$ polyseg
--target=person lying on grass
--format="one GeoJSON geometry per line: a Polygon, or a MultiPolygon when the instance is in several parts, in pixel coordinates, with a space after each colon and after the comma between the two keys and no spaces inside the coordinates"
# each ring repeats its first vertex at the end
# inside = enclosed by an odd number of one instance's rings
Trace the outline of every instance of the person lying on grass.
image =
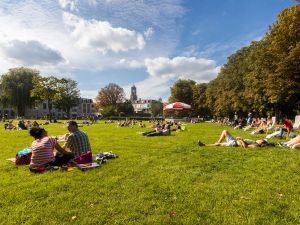
{"type": "Polygon", "coordinates": [[[167,136],[171,134],[170,125],[168,124],[166,124],[162,126],[157,126],[155,130],[154,131],[146,132],[142,133],[142,135],[146,137],[155,136],[167,136]]]}
{"type": "Polygon", "coordinates": [[[16,130],[17,129],[16,126],[13,125],[12,121],[10,121],[10,122],[4,125],[4,129],[7,130],[16,130]]]}
{"type": "Polygon", "coordinates": [[[44,167],[55,166],[61,166],[68,163],[73,157],[72,153],[65,150],[58,144],[56,139],[52,137],[48,137],[48,135],[47,131],[43,128],[32,128],[29,132],[31,136],[35,139],[32,143],[31,145],[32,153],[30,167],[31,169],[44,167]],[[56,154],[54,157],[54,148],[61,154],[56,154]]]}
{"type": "Polygon", "coordinates": [[[284,143],[283,144],[279,143],[279,146],[284,147],[288,147],[294,149],[298,147],[299,149],[300,145],[300,135],[297,136],[289,141],[284,143]]]}
{"type": "Polygon", "coordinates": [[[275,146],[275,144],[271,143],[269,143],[265,140],[258,140],[254,141],[247,139],[243,139],[239,137],[235,138],[226,130],[223,130],[218,141],[216,143],[212,144],[206,144],[202,143],[199,139],[198,144],[200,146],[215,146],[234,147],[241,146],[245,148],[266,147],[264,146],[275,146]],[[227,142],[222,142],[225,141],[227,142]]]}

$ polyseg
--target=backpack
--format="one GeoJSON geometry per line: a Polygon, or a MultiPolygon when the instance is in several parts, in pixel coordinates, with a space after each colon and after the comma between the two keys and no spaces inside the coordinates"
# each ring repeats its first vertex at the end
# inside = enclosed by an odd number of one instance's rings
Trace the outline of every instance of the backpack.
{"type": "Polygon", "coordinates": [[[16,155],[16,159],[15,164],[18,165],[26,165],[30,164],[31,160],[32,153],[31,150],[32,149],[26,148],[21,151],[19,151],[16,155]]]}
{"type": "Polygon", "coordinates": [[[101,163],[106,163],[108,159],[114,159],[119,157],[111,152],[102,152],[97,154],[96,155],[95,159],[98,163],[103,164],[101,163]]]}

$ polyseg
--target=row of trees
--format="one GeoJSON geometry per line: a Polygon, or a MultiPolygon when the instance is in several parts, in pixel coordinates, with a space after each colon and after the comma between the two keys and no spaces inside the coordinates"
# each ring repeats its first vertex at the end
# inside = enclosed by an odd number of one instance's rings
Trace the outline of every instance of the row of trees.
{"type": "Polygon", "coordinates": [[[292,115],[299,112],[300,108],[300,5],[286,9],[279,14],[277,22],[272,25],[262,40],[253,42],[247,47],[242,48],[228,58],[228,62],[223,66],[217,78],[208,83],[197,84],[193,81],[189,80],[178,80],[171,89],[171,94],[170,101],[183,101],[192,105],[194,110],[193,115],[217,115],[221,116],[230,115],[237,111],[243,113],[253,111],[260,115],[279,115],[283,113],[292,115]]]}
{"type": "MultiPolygon", "coordinates": [[[[1,76],[0,83],[0,106],[5,107],[13,108],[18,116],[24,116],[26,110],[34,107],[38,104],[44,101],[48,101],[48,107],[50,119],[51,119],[53,105],[56,109],[64,111],[70,118],[70,112],[71,108],[79,104],[80,94],[76,81],[69,79],[62,78],[62,79],[53,76],[45,77],[40,75],[39,71],[28,68],[21,67],[11,69],[5,74],[1,76]]],[[[125,99],[125,92],[119,85],[112,83],[100,90],[96,98],[96,107],[104,117],[113,116],[121,116],[121,117],[134,115],[134,110],[131,102],[125,99]]],[[[162,103],[158,101],[151,104],[152,116],[162,115],[162,103]]]]}
{"type": "Polygon", "coordinates": [[[5,74],[1,76],[0,83],[0,104],[4,107],[12,107],[18,116],[24,116],[26,109],[31,108],[44,101],[48,101],[50,120],[52,113],[52,104],[58,109],[64,111],[70,117],[70,109],[74,106],[78,105],[80,97],[80,93],[76,81],[69,79],[62,78],[62,79],[52,76],[48,77],[44,77],[40,75],[39,71],[28,68],[20,67],[22,68],[15,68],[11,69],[5,74]]]}

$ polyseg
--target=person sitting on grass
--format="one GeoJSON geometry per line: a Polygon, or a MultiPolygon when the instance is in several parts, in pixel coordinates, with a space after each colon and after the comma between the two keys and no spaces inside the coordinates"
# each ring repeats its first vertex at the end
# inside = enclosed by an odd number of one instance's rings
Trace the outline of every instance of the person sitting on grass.
{"type": "Polygon", "coordinates": [[[184,130],[182,129],[184,128],[182,128],[180,123],[176,123],[178,124],[175,124],[175,129],[174,127],[171,131],[179,132],[184,130]]]}
{"type": "Polygon", "coordinates": [[[13,125],[12,121],[11,121],[7,124],[5,124],[4,128],[7,130],[16,130],[16,126],[13,125]]]}
{"type": "Polygon", "coordinates": [[[58,144],[56,139],[52,137],[48,137],[48,135],[47,131],[43,128],[32,128],[29,132],[31,136],[35,139],[31,144],[32,154],[31,158],[30,169],[32,169],[44,167],[61,166],[66,164],[73,158],[73,154],[72,153],[65,150],[58,144]],[[61,154],[56,154],[54,157],[54,148],[61,154]]]}
{"type": "Polygon", "coordinates": [[[39,128],[39,125],[37,121],[34,121],[31,126],[33,128],[39,128]]]}
{"type": "Polygon", "coordinates": [[[76,121],[69,121],[68,124],[67,128],[70,133],[67,135],[66,142],[63,146],[64,149],[70,149],[70,151],[75,155],[73,156],[78,157],[86,153],[91,152],[91,148],[90,144],[89,139],[86,133],[78,129],[78,125],[76,121]]]}
{"type": "Polygon", "coordinates": [[[253,131],[252,130],[251,134],[261,134],[265,133],[265,131],[267,128],[267,121],[263,118],[261,118],[261,122],[259,126],[253,131]]]}
{"type": "Polygon", "coordinates": [[[20,120],[18,124],[18,129],[21,130],[27,130],[26,126],[25,125],[24,121],[20,120]]]}
{"type": "Polygon", "coordinates": [[[282,121],[282,125],[277,128],[275,132],[266,136],[267,139],[275,137],[283,138],[283,135],[286,131],[287,135],[286,139],[290,139],[290,134],[293,128],[293,124],[291,120],[285,115],[284,114],[282,121]]]}
{"type": "Polygon", "coordinates": [[[25,123],[25,127],[29,130],[31,127],[31,123],[28,119],[25,123]]]}

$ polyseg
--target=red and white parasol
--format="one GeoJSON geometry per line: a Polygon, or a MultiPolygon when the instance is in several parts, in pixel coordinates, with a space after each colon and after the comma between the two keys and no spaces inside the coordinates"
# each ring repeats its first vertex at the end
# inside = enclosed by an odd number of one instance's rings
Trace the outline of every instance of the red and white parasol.
{"type": "Polygon", "coordinates": [[[164,106],[164,110],[190,110],[191,108],[191,106],[185,103],[180,102],[176,102],[174,103],[169,103],[164,106]]]}

